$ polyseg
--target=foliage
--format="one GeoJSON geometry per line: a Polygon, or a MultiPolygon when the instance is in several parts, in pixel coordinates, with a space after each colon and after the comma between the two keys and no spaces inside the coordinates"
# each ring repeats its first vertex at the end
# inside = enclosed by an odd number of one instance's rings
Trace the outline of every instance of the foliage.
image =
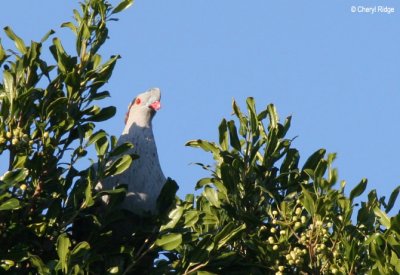
{"type": "MultiPolygon", "coordinates": [[[[80,4],[80,11],[74,9],[74,22],[63,23],[62,27],[70,28],[75,36],[75,54],[66,53],[60,38],[53,38],[49,49],[54,59],[51,65],[42,58],[43,45],[55,31],[48,32],[40,42],[31,42],[29,46],[8,27],[4,28],[5,33],[15,44],[17,52],[5,49],[0,44],[0,65],[4,65],[2,71],[3,81],[0,85],[1,114],[0,119],[0,151],[9,159],[8,170],[0,179],[0,248],[1,270],[13,273],[37,272],[41,274],[58,273],[76,274],[88,270],[97,273],[123,268],[123,258],[132,258],[129,244],[124,248],[120,244],[112,246],[111,228],[122,219],[127,219],[121,210],[114,210],[112,205],[100,214],[94,203],[100,195],[93,192],[94,185],[103,178],[120,173],[131,164],[132,156],[122,154],[132,145],[126,144],[116,147],[116,137],[110,137],[102,130],[95,130],[95,123],[109,119],[115,114],[115,106],[100,108],[94,102],[110,96],[109,92],[101,90],[108,81],[119,56],[115,55],[104,61],[98,51],[108,37],[107,24],[115,14],[132,5],[132,0],[123,0],[115,8],[108,2],[97,0],[87,0],[80,4]],[[80,161],[87,155],[87,151],[93,145],[97,153],[96,168],[78,169],[80,161]]],[[[122,189],[109,192],[116,203],[121,199],[122,189]]]]}
{"type": "Polygon", "coordinates": [[[3,80],[0,84],[0,153],[8,159],[8,170],[0,179],[0,273],[27,274],[187,274],[400,274],[400,216],[389,217],[387,213],[392,209],[398,195],[400,188],[394,190],[388,201],[378,197],[375,190],[370,191],[367,201],[361,203],[355,220],[356,199],[366,190],[367,182],[365,178],[346,196],[344,181],[337,190],[337,170],[331,167],[336,154],[327,154],[324,149],[317,150],[300,166],[300,154],[292,145],[293,140],[286,137],[291,121],[290,116],[281,124],[273,104],[257,114],[254,99],[248,98],[246,102],[247,115],[233,102],[234,120],[223,119],[219,127],[219,143],[202,140],[191,141],[186,144],[211,153],[215,161],[214,166],[198,164],[210,173],[209,177],[200,179],[195,187],[203,192],[196,196],[190,193],[184,200],[174,197],[178,187],[173,180],[168,180],[158,200],[159,215],[138,216],[117,207],[126,194],[123,187],[114,190],[97,192],[94,186],[103,179],[122,172],[129,167],[136,157],[125,153],[133,145],[127,143],[116,147],[117,138],[96,127],[96,123],[111,118],[115,113],[115,107],[99,107],[94,103],[110,96],[110,92],[102,90],[110,78],[119,56],[115,55],[103,62],[99,51],[108,37],[107,25],[115,15],[131,5],[133,0],[123,0],[115,7],[103,0],[85,0],[80,6],[80,11],[74,10],[74,21],[61,24],[75,34],[75,54],[67,53],[59,38],[53,38],[49,48],[54,60],[46,62],[42,57],[42,46],[55,31],[48,32],[40,42],[31,42],[29,46],[8,27],[4,29],[5,33],[15,44],[17,51],[5,50],[0,42],[0,63],[3,80]],[[87,169],[80,169],[92,146],[98,156],[87,169]],[[105,207],[99,199],[104,193],[110,194],[110,203],[105,207]]]}
{"type": "Polygon", "coordinates": [[[399,192],[399,187],[394,191],[388,202],[378,198],[375,189],[369,193],[367,202],[362,202],[357,215],[357,222],[353,223],[352,218],[355,205],[354,199],[365,191],[367,182],[364,178],[346,197],[344,190],[345,182],[341,182],[339,190],[333,188],[337,181],[337,170],[331,167],[335,154],[326,154],[324,149],[318,150],[307,159],[303,166],[299,167],[300,153],[291,146],[293,140],[285,138],[291,122],[290,116],[281,125],[274,105],[268,105],[266,109],[257,114],[253,98],[247,98],[248,115],[243,114],[234,100],[233,111],[237,122],[223,119],[219,127],[219,143],[202,140],[188,141],[187,146],[200,148],[213,155],[215,166],[199,165],[210,172],[210,177],[199,180],[195,188],[203,190],[200,196],[189,195],[178,203],[175,209],[170,212],[170,221],[161,228],[160,244],[164,247],[166,260],[159,260],[156,266],[165,272],[182,274],[255,274],[398,274],[400,270],[400,230],[400,215],[390,218],[385,214],[392,208],[399,192]],[[269,121],[267,128],[263,122],[267,117],[269,121]]]}

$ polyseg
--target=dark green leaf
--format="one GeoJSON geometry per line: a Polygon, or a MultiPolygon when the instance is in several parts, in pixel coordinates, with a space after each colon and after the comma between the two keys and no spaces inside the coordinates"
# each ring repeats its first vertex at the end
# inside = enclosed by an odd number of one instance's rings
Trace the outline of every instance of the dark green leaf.
{"type": "Polygon", "coordinates": [[[229,133],[230,139],[230,143],[232,147],[239,151],[241,151],[241,146],[237,133],[237,128],[236,130],[235,122],[232,120],[228,122],[229,133]]]}
{"type": "Polygon", "coordinates": [[[109,143],[106,137],[101,137],[97,139],[95,143],[95,148],[98,156],[104,156],[106,153],[109,147],[109,143]]]}
{"type": "Polygon", "coordinates": [[[104,138],[108,135],[107,134],[104,130],[99,130],[99,131],[91,135],[91,136],[88,141],[88,145],[90,145],[98,141],[99,139],[104,138]]]}
{"type": "Polygon", "coordinates": [[[176,192],[178,191],[179,187],[177,183],[173,180],[171,178],[167,178],[167,180],[161,190],[156,202],[158,211],[161,214],[166,212],[170,210],[176,204],[175,200],[176,196],[176,192]]]}
{"type": "Polygon", "coordinates": [[[108,106],[110,107],[106,107],[100,110],[100,112],[94,115],[90,116],[86,119],[86,121],[90,121],[99,122],[107,120],[115,115],[116,111],[116,108],[113,106],[108,106]]]}
{"type": "Polygon", "coordinates": [[[310,169],[314,171],[316,168],[321,159],[324,157],[326,150],[324,149],[319,149],[319,150],[313,153],[306,161],[303,167],[303,170],[308,169],[310,169]]]}
{"type": "Polygon", "coordinates": [[[367,179],[363,178],[360,183],[350,192],[350,201],[351,201],[355,200],[353,199],[359,196],[365,191],[367,184],[367,179]]]}
{"type": "Polygon", "coordinates": [[[396,201],[400,190],[400,186],[398,186],[398,187],[394,189],[390,197],[387,205],[385,210],[387,211],[385,212],[388,212],[393,208],[394,204],[396,201]]]}
{"type": "Polygon", "coordinates": [[[223,150],[227,150],[228,148],[228,136],[227,127],[227,123],[225,119],[223,119],[220,124],[219,127],[219,141],[220,145],[223,150]]]}
{"type": "Polygon", "coordinates": [[[122,154],[127,152],[129,149],[133,148],[133,144],[129,142],[124,142],[126,143],[123,143],[118,146],[110,153],[110,157],[118,156],[122,154]]]}

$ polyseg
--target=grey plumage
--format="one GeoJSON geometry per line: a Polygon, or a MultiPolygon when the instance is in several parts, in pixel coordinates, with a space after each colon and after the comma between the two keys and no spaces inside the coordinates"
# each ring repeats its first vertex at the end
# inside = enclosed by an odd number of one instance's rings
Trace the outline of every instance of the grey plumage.
{"type": "MultiPolygon", "coordinates": [[[[139,214],[146,211],[156,212],[156,200],[166,180],[160,165],[152,128],[152,120],[156,112],[160,107],[160,102],[161,94],[159,88],[152,88],[145,92],[140,94],[133,100],[128,109],[128,112],[125,118],[125,127],[118,141],[118,145],[127,142],[131,142],[135,146],[126,153],[130,154],[135,153],[140,157],[134,160],[130,168],[120,174],[109,178],[103,181],[99,189],[111,189],[120,184],[125,184],[128,186],[127,195],[123,203],[124,208],[139,214]]],[[[103,196],[103,200],[107,203],[107,196],[103,196]]]]}

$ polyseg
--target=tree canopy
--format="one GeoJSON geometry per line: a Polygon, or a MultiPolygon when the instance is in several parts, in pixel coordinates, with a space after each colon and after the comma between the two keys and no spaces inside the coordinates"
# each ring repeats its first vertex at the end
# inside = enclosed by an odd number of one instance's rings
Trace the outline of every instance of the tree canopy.
{"type": "Polygon", "coordinates": [[[133,146],[128,142],[116,147],[117,139],[95,125],[114,116],[116,107],[100,107],[95,103],[111,96],[102,86],[109,81],[119,56],[115,55],[103,60],[100,47],[108,40],[108,23],[132,4],[133,0],[123,0],[115,6],[104,0],[86,0],[73,13],[75,21],[63,23],[62,27],[69,28],[75,36],[75,53],[68,53],[52,29],[38,42],[32,41],[29,45],[9,27],[4,28],[5,35],[15,43],[16,51],[0,46],[0,60],[2,79],[0,83],[0,153],[8,158],[8,170],[0,177],[0,273],[22,274],[175,274],[400,274],[400,215],[389,216],[400,190],[396,188],[388,199],[380,198],[375,189],[369,192],[366,201],[357,206],[355,199],[365,192],[368,180],[363,179],[346,195],[344,181],[338,182],[337,169],[332,166],[336,154],[327,154],[325,149],[316,150],[300,167],[300,152],[292,146],[293,138],[286,137],[291,123],[291,117],[281,120],[274,105],[270,103],[258,113],[254,98],[247,98],[244,113],[237,102],[232,101],[233,119],[223,119],[218,127],[218,141],[197,140],[187,141],[187,146],[199,148],[212,155],[214,163],[197,165],[208,171],[209,176],[198,181],[195,186],[200,195],[189,194],[183,199],[176,196],[178,185],[169,178],[157,201],[159,214],[140,216],[118,207],[125,195],[124,185],[114,190],[97,192],[94,188],[97,182],[124,171],[139,157],[124,153],[133,146]],[[82,169],[81,161],[87,158],[87,150],[95,150],[97,157],[90,166],[82,169]],[[107,192],[111,202],[105,207],[99,198],[107,192]],[[53,59],[47,60],[41,56],[47,48],[53,59]]]}

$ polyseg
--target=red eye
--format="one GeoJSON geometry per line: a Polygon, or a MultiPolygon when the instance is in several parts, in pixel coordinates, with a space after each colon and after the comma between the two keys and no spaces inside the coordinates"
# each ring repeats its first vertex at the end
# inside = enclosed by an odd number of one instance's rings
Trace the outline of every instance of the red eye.
{"type": "Polygon", "coordinates": [[[135,102],[135,103],[139,105],[141,103],[141,99],[139,98],[137,98],[135,102]]]}

